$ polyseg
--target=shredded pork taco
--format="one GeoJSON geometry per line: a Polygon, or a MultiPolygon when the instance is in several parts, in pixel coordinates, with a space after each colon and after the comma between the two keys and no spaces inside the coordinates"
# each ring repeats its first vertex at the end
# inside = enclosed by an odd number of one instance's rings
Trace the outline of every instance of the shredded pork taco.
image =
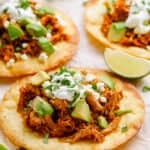
{"type": "Polygon", "coordinates": [[[16,82],[5,95],[0,106],[0,126],[5,135],[9,138],[11,142],[18,146],[22,147],[28,150],[67,150],[84,150],[82,149],[91,150],[106,150],[116,148],[120,145],[125,143],[137,133],[142,124],[144,116],[144,105],[142,100],[136,89],[131,85],[119,79],[107,72],[99,70],[85,69],[80,69],[62,68],[48,74],[45,72],[41,72],[31,77],[26,78],[16,82]]]}
{"type": "Polygon", "coordinates": [[[89,0],[89,1],[86,6],[85,19],[86,28],[89,33],[93,37],[105,46],[111,48],[125,51],[129,53],[130,54],[148,59],[150,59],[150,6],[150,2],[147,0],[89,0]]]}
{"type": "Polygon", "coordinates": [[[51,7],[48,3],[43,4],[28,0],[1,0],[0,3],[0,77],[13,77],[25,75],[32,74],[41,70],[48,70],[53,69],[63,64],[72,58],[73,54],[75,53],[78,42],[78,35],[77,30],[71,19],[66,16],[63,13],[56,9],[51,7]]]}

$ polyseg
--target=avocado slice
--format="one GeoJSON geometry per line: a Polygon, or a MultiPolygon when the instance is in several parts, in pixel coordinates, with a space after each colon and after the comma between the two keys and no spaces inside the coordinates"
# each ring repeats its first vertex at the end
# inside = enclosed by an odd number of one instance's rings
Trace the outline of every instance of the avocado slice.
{"type": "Polygon", "coordinates": [[[55,49],[52,44],[48,39],[44,37],[40,37],[38,40],[39,45],[46,53],[50,55],[51,54],[55,51],[55,49]]]}
{"type": "Polygon", "coordinates": [[[39,85],[43,83],[45,81],[50,79],[50,77],[46,72],[42,71],[41,71],[35,75],[31,78],[31,83],[34,85],[39,85]]]}
{"type": "Polygon", "coordinates": [[[32,107],[33,109],[38,115],[43,117],[47,115],[52,115],[52,114],[54,111],[53,107],[47,102],[43,99],[40,97],[38,96],[34,98],[32,102],[32,107]]]}
{"type": "Polygon", "coordinates": [[[108,33],[108,37],[109,41],[114,42],[119,42],[125,34],[126,33],[126,29],[125,22],[113,22],[115,23],[111,23],[113,24],[111,25],[108,33]]]}
{"type": "Polygon", "coordinates": [[[24,33],[22,29],[18,26],[14,24],[10,23],[8,27],[8,33],[11,40],[14,40],[19,38],[20,37],[24,35],[24,33]]]}
{"type": "Polygon", "coordinates": [[[100,80],[104,82],[108,87],[114,90],[115,88],[115,82],[110,76],[106,75],[101,75],[100,78],[100,80]]]}
{"type": "Polygon", "coordinates": [[[46,6],[42,6],[40,7],[35,10],[35,14],[42,16],[44,15],[51,14],[49,15],[54,15],[54,9],[53,11],[50,7],[46,6]]]}
{"type": "Polygon", "coordinates": [[[86,102],[86,101],[82,99],[83,100],[79,100],[76,104],[74,109],[71,114],[72,117],[83,120],[87,122],[91,122],[92,117],[91,116],[91,112],[89,106],[86,102]]]}
{"type": "Polygon", "coordinates": [[[36,23],[29,23],[31,24],[27,24],[26,27],[27,32],[31,35],[37,37],[45,36],[47,32],[47,30],[43,25],[36,23]]]}
{"type": "Polygon", "coordinates": [[[0,144],[0,150],[8,150],[4,145],[0,144]]]}
{"type": "Polygon", "coordinates": [[[101,116],[99,116],[98,119],[98,125],[102,128],[104,129],[108,127],[108,123],[105,117],[101,116]]]}
{"type": "Polygon", "coordinates": [[[20,24],[24,26],[33,22],[31,18],[27,17],[25,17],[18,20],[19,25],[20,24]]]}

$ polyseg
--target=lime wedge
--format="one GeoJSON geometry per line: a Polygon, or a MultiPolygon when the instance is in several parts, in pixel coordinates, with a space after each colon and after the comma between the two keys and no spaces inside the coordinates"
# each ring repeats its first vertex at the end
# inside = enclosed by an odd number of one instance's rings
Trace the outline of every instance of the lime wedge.
{"type": "Polygon", "coordinates": [[[112,71],[117,74],[124,77],[129,78],[139,78],[144,77],[144,76],[149,74],[150,72],[150,61],[146,60],[142,58],[138,58],[134,56],[130,56],[130,55],[124,52],[110,49],[106,49],[104,53],[104,57],[107,64],[112,71]]]}

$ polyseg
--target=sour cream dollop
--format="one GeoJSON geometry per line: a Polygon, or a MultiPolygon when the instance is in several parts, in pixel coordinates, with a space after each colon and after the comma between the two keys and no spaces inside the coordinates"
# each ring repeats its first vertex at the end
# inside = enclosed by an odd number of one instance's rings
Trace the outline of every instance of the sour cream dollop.
{"type": "Polygon", "coordinates": [[[6,9],[8,13],[12,15],[11,16],[14,20],[18,20],[22,18],[29,17],[27,18],[35,19],[36,17],[32,10],[33,9],[29,6],[28,8],[24,9],[20,7],[18,7],[20,3],[19,0],[6,0],[8,1],[1,2],[0,5],[0,13],[3,13],[6,9]]]}
{"type": "Polygon", "coordinates": [[[129,29],[134,29],[134,33],[139,34],[145,34],[149,32],[150,32],[150,1],[148,0],[134,0],[131,5],[131,6],[130,10],[129,15],[126,21],[126,27],[131,28],[129,29]]]}

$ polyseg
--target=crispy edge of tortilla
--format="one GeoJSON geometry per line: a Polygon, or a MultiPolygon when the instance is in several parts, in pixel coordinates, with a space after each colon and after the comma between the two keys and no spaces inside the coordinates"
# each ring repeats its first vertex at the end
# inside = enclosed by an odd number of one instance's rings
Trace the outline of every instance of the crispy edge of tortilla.
{"type": "MultiPolygon", "coordinates": [[[[23,120],[20,114],[16,111],[17,105],[19,98],[19,88],[30,82],[31,77],[28,77],[18,81],[12,85],[5,95],[2,102],[1,101],[0,110],[0,127],[3,132],[10,141],[16,145],[20,147],[23,147],[29,150],[50,150],[48,149],[55,150],[67,150],[65,149],[72,150],[108,150],[116,148],[121,145],[124,144],[137,134],[143,122],[144,118],[145,109],[144,108],[144,103],[136,88],[132,85],[121,79],[117,78],[113,75],[112,77],[116,83],[116,88],[119,90],[123,90],[124,98],[125,99],[121,100],[120,107],[122,109],[132,109],[133,113],[130,113],[125,115],[121,117],[118,128],[106,136],[104,141],[105,142],[101,143],[79,142],[72,144],[61,141],[57,138],[53,138],[48,140],[48,144],[44,144],[43,142],[43,138],[41,137],[37,134],[33,132],[28,128],[24,125],[23,120]],[[129,127],[128,132],[124,133],[121,132],[121,128],[126,125],[129,127]]],[[[102,74],[107,74],[112,75],[109,73],[101,70],[87,69],[77,69],[81,71],[85,71],[95,74],[96,76],[100,76],[102,74]]]]}
{"type": "MultiPolygon", "coordinates": [[[[37,59],[39,58],[32,58],[30,57],[26,60],[22,60],[18,61],[10,68],[8,68],[4,62],[0,61],[0,77],[4,77],[8,78],[13,77],[19,77],[21,76],[33,74],[41,70],[49,71],[50,70],[54,69],[63,65],[68,62],[72,58],[76,51],[78,46],[79,40],[79,34],[77,28],[71,19],[72,18],[67,17],[63,12],[57,9],[50,6],[50,9],[53,9],[56,15],[57,16],[62,19],[62,21],[66,24],[64,27],[64,32],[70,35],[70,40],[69,42],[65,42],[67,41],[57,43],[55,46],[56,51],[48,57],[48,58],[45,62],[41,62],[37,59]]],[[[48,5],[49,7],[48,1],[46,4],[46,2],[44,3],[39,3],[42,5],[48,5]]]]}
{"type": "Polygon", "coordinates": [[[96,44],[96,42],[97,42],[103,45],[105,49],[106,48],[111,48],[115,50],[121,50],[126,52],[130,54],[135,56],[140,57],[147,59],[150,59],[150,51],[143,48],[136,47],[134,46],[126,47],[119,44],[110,42],[103,34],[100,29],[102,25],[104,17],[104,16],[106,13],[106,9],[104,5],[104,2],[108,0],[88,0],[90,1],[86,4],[85,9],[84,17],[85,23],[85,27],[87,31],[88,34],[94,43],[96,44]]]}

